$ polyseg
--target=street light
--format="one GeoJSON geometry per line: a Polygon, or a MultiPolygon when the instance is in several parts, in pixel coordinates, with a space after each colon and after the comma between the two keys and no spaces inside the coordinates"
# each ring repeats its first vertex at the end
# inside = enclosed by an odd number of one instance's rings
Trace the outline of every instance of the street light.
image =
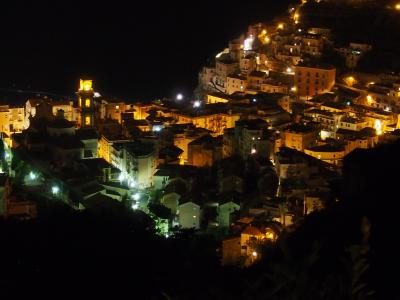
{"type": "Polygon", "coordinates": [[[59,187],[55,185],[56,186],[52,186],[52,193],[53,195],[57,195],[59,191],[59,187]]]}
{"type": "Polygon", "coordinates": [[[136,185],[136,181],[135,180],[131,180],[129,184],[130,189],[131,188],[134,188],[136,185]]]}
{"type": "Polygon", "coordinates": [[[31,171],[29,174],[29,178],[32,180],[35,180],[37,177],[37,175],[31,171]]]}
{"type": "Polygon", "coordinates": [[[178,93],[176,97],[176,101],[177,100],[179,101],[183,99],[183,95],[180,93],[178,93]]]}

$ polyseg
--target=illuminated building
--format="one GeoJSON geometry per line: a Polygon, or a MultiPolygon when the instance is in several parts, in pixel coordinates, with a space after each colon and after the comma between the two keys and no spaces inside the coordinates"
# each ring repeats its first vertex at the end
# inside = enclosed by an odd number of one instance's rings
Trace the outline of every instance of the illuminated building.
{"type": "Polygon", "coordinates": [[[111,164],[120,169],[122,175],[120,179],[128,185],[132,183],[139,188],[147,188],[154,185],[154,175],[157,165],[157,160],[158,154],[155,145],[151,143],[146,143],[137,141],[139,142],[125,142],[119,143],[115,141],[112,145],[112,149],[110,154],[111,164]]]}
{"type": "Polygon", "coordinates": [[[229,96],[230,95],[236,92],[242,92],[246,90],[247,86],[247,78],[243,76],[239,75],[231,75],[227,76],[226,92],[229,96]]]}
{"type": "Polygon", "coordinates": [[[323,145],[320,145],[305,149],[304,152],[306,154],[321,160],[331,164],[339,165],[339,164],[347,153],[346,154],[345,147],[342,145],[332,145],[327,144],[323,145]]]}
{"type": "Polygon", "coordinates": [[[131,119],[135,118],[134,117],[134,115],[135,109],[134,111],[133,105],[127,104],[125,102],[117,100],[102,100],[100,107],[100,118],[103,119],[110,119],[117,120],[121,125],[124,114],[125,115],[131,114],[131,119]]]}
{"type": "Polygon", "coordinates": [[[207,96],[206,103],[209,104],[223,103],[227,103],[230,101],[228,96],[224,93],[208,93],[207,96]]]}
{"type": "Polygon", "coordinates": [[[177,209],[177,213],[180,226],[183,228],[190,228],[199,229],[200,227],[200,216],[201,210],[200,206],[192,201],[183,201],[181,199],[177,209]]]}
{"type": "Polygon", "coordinates": [[[94,93],[92,80],[86,80],[80,79],[80,84],[78,93],[78,106],[80,110],[80,114],[79,123],[82,128],[89,127],[93,127],[95,120],[95,112],[94,93]]]}
{"type": "Polygon", "coordinates": [[[294,82],[297,92],[300,97],[312,97],[318,94],[329,92],[333,87],[335,83],[336,70],[334,67],[318,65],[299,65],[295,67],[295,73],[294,82]]]}
{"type": "Polygon", "coordinates": [[[285,129],[281,134],[281,142],[279,147],[285,146],[286,147],[295,149],[299,151],[304,151],[305,148],[308,148],[314,145],[317,139],[318,135],[318,130],[311,126],[303,125],[299,124],[295,124],[285,129]]]}
{"type": "Polygon", "coordinates": [[[134,113],[134,118],[137,120],[144,120],[149,116],[148,111],[149,111],[154,108],[154,106],[153,104],[149,104],[137,103],[133,105],[134,113]]]}
{"type": "Polygon", "coordinates": [[[101,135],[101,137],[99,140],[99,149],[98,156],[101,158],[105,159],[108,163],[112,163],[111,156],[112,151],[113,149],[112,145],[115,143],[121,143],[128,142],[129,140],[125,138],[121,139],[114,139],[104,135],[101,135]]]}
{"type": "Polygon", "coordinates": [[[253,56],[255,55],[247,55],[240,58],[240,60],[239,65],[240,63],[240,70],[241,74],[246,75],[250,73],[255,70],[257,66],[255,57],[253,56]]]}
{"type": "MultiPolygon", "coordinates": [[[[12,134],[21,132],[24,128],[24,107],[16,105],[17,106],[11,105],[0,105],[0,132],[4,132],[10,138],[12,134]]],[[[8,139],[5,141],[9,141],[8,139]]]]}
{"type": "Polygon", "coordinates": [[[188,164],[199,167],[211,167],[217,161],[222,159],[222,136],[214,138],[210,135],[205,135],[193,141],[188,144],[188,164]]]}
{"type": "Polygon", "coordinates": [[[204,66],[199,73],[199,78],[198,76],[199,82],[199,84],[203,89],[208,90],[214,90],[210,87],[212,86],[212,81],[215,75],[215,66],[204,66]]]}
{"type": "Polygon", "coordinates": [[[236,152],[240,154],[245,160],[251,155],[257,154],[257,156],[269,159],[272,152],[274,143],[270,139],[267,128],[269,125],[267,122],[261,119],[251,119],[247,120],[240,120],[236,122],[235,131],[235,143],[238,148],[236,152]]]}
{"type": "Polygon", "coordinates": [[[260,87],[261,92],[270,93],[276,93],[287,94],[288,92],[288,86],[279,82],[274,82],[276,81],[269,80],[269,81],[262,82],[260,87]]]}
{"type": "Polygon", "coordinates": [[[239,64],[238,62],[231,59],[229,55],[222,55],[220,58],[216,59],[215,83],[217,90],[218,90],[222,92],[226,92],[226,80],[228,75],[232,74],[236,74],[239,70],[239,64]]]}
{"type": "Polygon", "coordinates": [[[257,91],[261,90],[261,84],[266,80],[268,76],[267,73],[259,71],[254,71],[250,73],[248,77],[248,89],[257,91]]]}
{"type": "Polygon", "coordinates": [[[192,123],[194,126],[203,128],[211,131],[216,134],[220,135],[223,134],[224,129],[234,127],[235,122],[240,118],[240,114],[234,114],[229,112],[214,112],[211,105],[208,108],[208,104],[205,110],[201,109],[197,111],[189,111],[185,112],[173,113],[173,117],[177,120],[177,124],[192,123]]]}
{"type": "Polygon", "coordinates": [[[366,120],[363,119],[346,116],[342,116],[340,119],[340,120],[337,125],[338,128],[346,129],[348,130],[359,131],[368,126],[366,120]]]}
{"type": "Polygon", "coordinates": [[[324,40],[321,35],[315,34],[307,34],[302,36],[302,52],[309,55],[314,56],[321,56],[324,46],[324,40]]]}
{"type": "Polygon", "coordinates": [[[219,227],[221,228],[228,229],[230,225],[231,225],[233,220],[232,218],[232,214],[240,210],[240,202],[229,198],[228,199],[219,203],[218,210],[218,219],[219,227]]]}

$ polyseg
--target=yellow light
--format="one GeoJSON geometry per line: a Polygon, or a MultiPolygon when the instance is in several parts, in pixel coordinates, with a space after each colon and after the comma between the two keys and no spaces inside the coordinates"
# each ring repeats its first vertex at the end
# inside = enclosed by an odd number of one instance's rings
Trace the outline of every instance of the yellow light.
{"type": "Polygon", "coordinates": [[[367,95],[367,98],[368,104],[372,104],[373,99],[371,95],[367,95]]]}
{"type": "Polygon", "coordinates": [[[293,86],[291,89],[292,92],[296,92],[297,91],[297,87],[293,86]]]}
{"type": "Polygon", "coordinates": [[[86,99],[85,102],[85,107],[89,108],[91,103],[90,99],[86,99]]]}
{"type": "Polygon", "coordinates": [[[377,135],[381,135],[382,133],[382,124],[381,120],[375,120],[374,127],[376,131],[377,135]]]}
{"type": "Polygon", "coordinates": [[[267,35],[264,39],[265,43],[269,43],[270,41],[270,39],[267,35]]]}
{"type": "Polygon", "coordinates": [[[91,123],[90,116],[86,116],[85,119],[85,125],[90,125],[91,123]]]}
{"type": "Polygon", "coordinates": [[[352,76],[350,76],[346,78],[345,81],[348,86],[351,87],[356,83],[356,79],[352,76]]]}
{"type": "Polygon", "coordinates": [[[279,23],[281,24],[278,24],[277,28],[279,29],[283,29],[284,28],[284,24],[283,23],[279,23]]]}
{"type": "Polygon", "coordinates": [[[396,4],[395,8],[397,9],[395,10],[400,10],[400,3],[398,4],[396,4]]]}
{"type": "Polygon", "coordinates": [[[300,17],[298,13],[295,13],[294,15],[294,19],[296,20],[300,19],[298,18],[300,17]]]}
{"type": "Polygon", "coordinates": [[[274,239],[274,233],[272,232],[267,232],[266,234],[266,238],[271,239],[271,240],[274,239]]]}
{"type": "Polygon", "coordinates": [[[267,34],[267,30],[265,28],[263,31],[262,29],[262,34],[265,35],[267,34]]]}
{"type": "Polygon", "coordinates": [[[256,251],[253,251],[252,253],[253,257],[257,257],[257,255],[258,255],[256,251]]]}
{"type": "Polygon", "coordinates": [[[322,140],[324,140],[329,137],[329,132],[325,131],[326,130],[321,130],[320,132],[320,136],[322,140]]]}
{"type": "Polygon", "coordinates": [[[90,91],[92,91],[92,80],[82,80],[81,78],[80,82],[80,86],[79,90],[90,91]]]}

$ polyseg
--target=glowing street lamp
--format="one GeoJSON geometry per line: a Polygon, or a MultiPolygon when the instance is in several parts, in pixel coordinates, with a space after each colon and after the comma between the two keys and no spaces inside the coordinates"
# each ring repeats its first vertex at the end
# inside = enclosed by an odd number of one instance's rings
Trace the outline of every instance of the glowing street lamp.
{"type": "Polygon", "coordinates": [[[367,101],[369,105],[371,105],[373,101],[373,99],[371,95],[367,95],[367,101]]]}
{"type": "Polygon", "coordinates": [[[176,100],[181,101],[179,100],[183,100],[183,96],[180,92],[178,95],[177,93],[176,100]]]}
{"type": "Polygon", "coordinates": [[[193,107],[196,108],[200,107],[201,103],[200,101],[196,100],[195,102],[194,100],[193,107]]]}
{"type": "Polygon", "coordinates": [[[122,173],[120,173],[118,177],[118,179],[121,183],[122,182],[126,179],[124,174],[122,173]]]}
{"type": "Polygon", "coordinates": [[[383,134],[382,133],[382,124],[381,120],[375,120],[374,125],[374,129],[376,130],[376,134],[379,135],[383,134]]]}
{"type": "Polygon", "coordinates": [[[396,3],[395,9],[400,11],[400,3],[398,3],[397,5],[396,3]]]}
{"type": "Polygon", "coordinates": [[[130,189],[131,188],[133,188],[137,185],[136,184],[135,180],[131,180],[129,184],[130,189]]]}
{"type": "Polygon", "coordinates": [[[59,187],[55,185],[56,186],[52,186],[51,191],[52,189],[52,194],[55,195],[57,195],[59,192],[59,187]]]}
{"type": "Polygon", "coordinates": [[[37,175],[31,171],[29,174],[29,178],[32,180],[35,180],[37,177],[37,175]]]}
{"type": "Polygon", "coordinates": [[[285,24],[281,23],[277,25],[277,29],[281,29],[280,30],[284,29],[284,25],[285,24]]]}
{"type": "Polygon", "coordinates": [[[255,153],[257,152],[255,148],[252,148],[251,151],[252,156],[253,154],[257,154],[255,153]]]}
{"type": "Polygon", "coordinates": [[[355,78],[353,76],[349,76],[345,78],[345,81],[348,86],[351,87],[357,82],[355,78]]]}
{"type": "Polygon", "coordinates": [[[252,254],[253,257],[257,257],[258,253],[255,251],[253,251],[252,254]]]}

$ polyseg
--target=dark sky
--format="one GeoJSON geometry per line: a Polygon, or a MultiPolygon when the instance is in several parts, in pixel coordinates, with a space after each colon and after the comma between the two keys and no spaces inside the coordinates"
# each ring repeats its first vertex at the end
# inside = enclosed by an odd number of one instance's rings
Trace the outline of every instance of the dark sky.
{"type": "Polygon", "coordinates": [[[207,59],[227,44],[228,40],[245,31],[249,23],[269,19],[277,13],[286,9],[290,0],[257,0],[237,2],[233,1],[128,1],[104,1],[65,1],[33,1],[26,2],[10,1],[1,4],[0,15],[0,88],[15,86],[21,89],[29,88],[69,94],[75,91],[78,79],[81,75],[87,75],[94,79],[98,91],[107,95],[114,95],[135,100],[147,99],[171,95],[179,90],[191,91],[196,84],[198,70],[207,59]]]}

